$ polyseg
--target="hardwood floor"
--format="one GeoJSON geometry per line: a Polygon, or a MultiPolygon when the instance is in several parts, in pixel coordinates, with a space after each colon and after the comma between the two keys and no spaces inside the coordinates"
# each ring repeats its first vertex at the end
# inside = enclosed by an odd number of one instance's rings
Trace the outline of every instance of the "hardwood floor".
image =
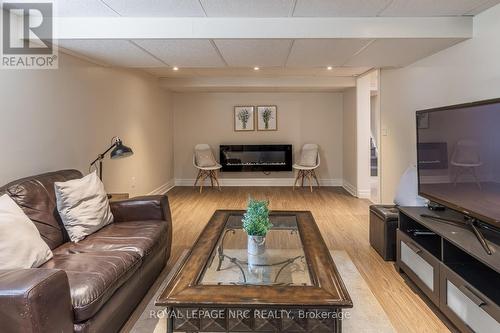
{"type": "Polygon", "coordinates": [[[270,200],[270,208],[277,210],[311,210],[329,249],[345,250],[349,255],[390,319],[397,332],[451,332],[440,319],[403,279],[396,270],[392,262],[386,262],[370,247],[368,237],[369,228],[368,219],[368,211],[369,201],[354,198],[341,188],[327,187],[316,189],[311,193],[307,188],[301,188],[294,191],[289,187],[223,187],[221,192],[207,187],[201,195],[195,187],[176,187],[168,192],[173,219],[173,255],[169,265],[173,263],[184,249],[190,249],[201,231],[216,209],[244,209],[248,196],[270,200]]]}

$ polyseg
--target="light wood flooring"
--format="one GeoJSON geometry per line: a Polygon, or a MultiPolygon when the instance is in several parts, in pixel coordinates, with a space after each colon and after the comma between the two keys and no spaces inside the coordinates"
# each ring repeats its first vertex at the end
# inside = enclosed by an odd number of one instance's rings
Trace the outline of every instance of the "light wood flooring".
{"type": "Polygon", "coordinates": [[[341,188],[327,187],[316,189],[311,193],[305,187],[294,191],[289,187],[223,187],[221,192],[207,187],[201,195],[195,187],[176,187],[168,192],[173,219],[173,251],[169,266],[176,261],[184,249],[189,249],[194,243],[202,229],[216,209],[244,209],[248,196],[270,200],[270,209],[281,210],[311,210],[329,249],[345,250],[351,258],[398,332],[451,332],[429,306],[412,288],[395,269],[393,262],[386,262],[369,246],[369,216],[368,211],[369,201],[354,198],[341,188]]]}

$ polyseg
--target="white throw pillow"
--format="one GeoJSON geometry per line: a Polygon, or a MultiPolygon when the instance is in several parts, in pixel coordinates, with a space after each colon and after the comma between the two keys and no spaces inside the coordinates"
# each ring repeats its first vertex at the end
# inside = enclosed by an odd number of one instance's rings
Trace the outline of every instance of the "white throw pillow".
{"type": "Polygon", "coordinates": [[[53,257],[53,253],[43,239],[42,239],[38,230],[34,224],[17,204],[6,194],[0,196],[0,269],[20,269],[35,268],[40,266],[53,257]]]}
{"type": "Polygon", "coordinates": [[[317,162],[317,158],[318,150],[316,149],[304,149],[301,154],[301,156],[300,165],[303,166],[308,167],[312,167],[316,166],[317,162]]]}
{"type": "Polygon", "coordinates": [[[216,165],[217,163],[213,155],[212,151],[208,148],[209,149],[197,150],[195,151],[196,165],[200,167],[211,167],[216,165]]]}
{"type": "Polygon", "coordinates": [[[414,165],[407,168],[407,169],[400,179],[396,194],[394,201],[395,204],[401,206],[426,206],[427,200],[423,198],[418,195],[418,190],[417,169],[414,165]]]}
{"type": "Polygon", "coordinates": [[[107,225],[113,222],[113,218],[104,185],[95,172],[94,172],[80,179],[71,180],[64,182],[54,182],[57,204],[57,208],[71,241],[77,242],[107,225]]]}

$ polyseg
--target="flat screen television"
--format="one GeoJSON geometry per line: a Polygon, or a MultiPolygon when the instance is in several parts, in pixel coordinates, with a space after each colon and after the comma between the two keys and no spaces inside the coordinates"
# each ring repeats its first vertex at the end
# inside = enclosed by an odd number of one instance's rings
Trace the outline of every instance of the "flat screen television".
{"type": "Polygon", "coordinates": [[[419,195],[437,203],[498,228],[500,227],[500,99],[490,100],[418,111],[416,113],[417,135],[418,179],[419,195]]]}

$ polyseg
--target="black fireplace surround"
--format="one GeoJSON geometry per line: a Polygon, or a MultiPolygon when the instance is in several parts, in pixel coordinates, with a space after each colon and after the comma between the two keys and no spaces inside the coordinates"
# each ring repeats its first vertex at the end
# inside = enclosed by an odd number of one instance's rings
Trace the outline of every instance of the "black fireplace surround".
{"type": "Polygon", "coordinates": [[[233,172],[260,171],[292,171],[292,145],[220,145],[220,162],[222,166],[222,171],[233,172]]]}

